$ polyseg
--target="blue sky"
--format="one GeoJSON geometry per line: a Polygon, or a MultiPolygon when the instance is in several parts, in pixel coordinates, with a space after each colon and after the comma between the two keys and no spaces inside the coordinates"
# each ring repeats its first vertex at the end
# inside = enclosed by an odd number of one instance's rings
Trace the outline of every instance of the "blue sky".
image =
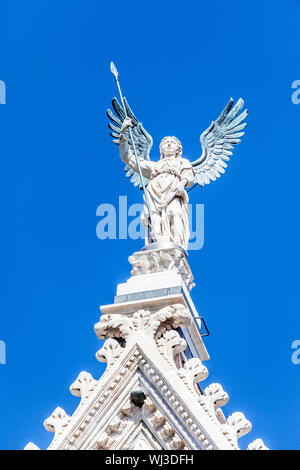
{"type": "Polygon", "coordinates": [[[191,192],[191,202],[205,204],[205,244],[202,250],[190,252],[189,261],[198,285],[191,293],[200,315],[204,316],[211,332],[205,343],[212,358],[207,364],[210,374],[204,385],[218,380],[229,394],[230,400],[224,411],[226,415],[242,410],[253,425],[253,431],[239,441],[242,448],[259,436],[273,449],[300,449],[299,387],[300,366],[292,363],[292,341],[300,339],[299,302],[299,172],[299,127],[300,105],[292,104],[292,82],[300,78],[300,2],[296,0],[253,2],[227,1],[101,2],[94,0],[38,1],[0,0],[1,78],[7,85],[7,105],[0,105],[1,297],[0,337],[7,345],[7,364],[0,366],[0,449],[21,449],[30,440],[45,449],[53,437],[43,427],[43,422],[58,405],[71,414],[79,402],[67,390],[82,369],[98,378],[104,370],[94,357],[100,345],[92,328],[99,318],[99,306],[113,302],[117,284],[129,277],[128,256],[142,246],[139,240],[99,240],[96,236],[96,207],[103,203],[117,204],[119,195],[128,195],[128,203],[141,202],[141,194],[125,179],[116,148],[112,145],[107,128],[106,110],[117,91],[108,64],[113,58],[119,70],[124,92],[139,118],[155,140],[151,157],[157,160],[159,140],[166,135],[176,135],[183,143],[184,156],[194,159],[200,154],[199,136],[218,115],[230,97],[243,97],[249,112],[247,132],[237,149],[225,175],[216,182],[191,192]]]}

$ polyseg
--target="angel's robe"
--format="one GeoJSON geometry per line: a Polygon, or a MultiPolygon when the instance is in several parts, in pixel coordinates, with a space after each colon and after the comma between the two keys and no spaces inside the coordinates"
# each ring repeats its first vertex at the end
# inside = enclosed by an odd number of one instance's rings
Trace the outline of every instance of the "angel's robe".
{"type": "MultiPolygon", "coordinates": [[[[177,192],[180,182],[184,181],[185,186],[190,187],[194,182],[195,177],[192,165],[187,159],[179,157],[163,157],[158,161],[144,160],[140,159],[140,164],[142,175],[149,180],[146,190],[148,195],[148,200],[158,241],[169,241],[187,249],[189,239],[188,208],[188,194],[184,190],[182,195],[178,195],[177,192]]],[[[138,171],[136,160],[129,147],[127,142],[120,142],[120,154],[123,161],[137,173],[138,171]]],[[[150,226],[149,213],[144,194],[144,212],[142,216],[142,221],[146,228],[150,226]]]]}

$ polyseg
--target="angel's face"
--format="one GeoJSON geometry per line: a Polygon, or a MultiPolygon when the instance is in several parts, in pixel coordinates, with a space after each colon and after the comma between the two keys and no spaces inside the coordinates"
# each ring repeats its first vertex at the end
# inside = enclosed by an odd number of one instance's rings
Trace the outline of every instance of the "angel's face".
{"type": "Polygon", "coordinates": [[[173,137],[165,137],[162,141],[160,145],[160,149],[162,157],[171,156],[173,156],[177,154],[178,152],[178,144],[177,140],[173,137]]]}

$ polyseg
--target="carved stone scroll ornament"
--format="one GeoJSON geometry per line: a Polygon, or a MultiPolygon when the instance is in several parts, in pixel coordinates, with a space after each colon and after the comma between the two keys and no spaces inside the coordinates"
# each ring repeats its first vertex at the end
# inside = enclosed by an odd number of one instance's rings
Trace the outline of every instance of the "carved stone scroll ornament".
{"type": "Polygon", "coordinates": [[[97,323],[94,328],[97,336],[101,341],[110,337],[113,338],[121,338],[126,339],[134,329],[133,323],[131,319],[126,317],[127,316],[117,314],[113,315],[109,314],[110,315],[103,315],[98,323],[97,323]]]}
{"type": "Polygon", "coordinates": [[[191,319],[187,309],[181,304],[173,304],[175,305],[168,306],[161,309],[152,316],[150,322],[150,329],[153,335],[156,340],[160,338],[166,331],[176,329],[180,327],[183,328],[189,326],[191,319]]]}
{"type": "MultiPolygon", "coordinates": [[[[166,331],[188,326],[191,321],[191,319],[187,310],[182,304],[175,304],[163,308],[153,314],[145,310],[139,310],[131,317],[126,316],[126,315],[114,314],[103,315],[98,323],[94,326],[96,334],[100,340],[111,338],[122,338],[127,341],[132,336],[136,334],[136,332],[145,334],[155,339],[157,339],[163,335],[166,331]]],[[[103,350],[102,353],[107,354],[103,350]]]]}

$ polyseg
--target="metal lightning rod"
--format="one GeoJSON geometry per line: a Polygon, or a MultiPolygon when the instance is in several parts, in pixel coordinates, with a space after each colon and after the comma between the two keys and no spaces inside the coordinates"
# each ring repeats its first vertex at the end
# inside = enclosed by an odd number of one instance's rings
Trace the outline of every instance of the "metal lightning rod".
{"type": "MultiPolygon", "coordinates": [[[[133,138],[131,126],[128,129],[137,165],[139,174],[141,180],[144,193],[145,197],[145,200],[147,207],[150,219],[150,222],[153,234],[154,239],[153,242],[157,242],[157,237],[153,221],[152,212],[150,206],[147,192],[141,170],[140,162],[137,153],[134,140],[133,138]]],[[[110,67],[110,69],[115,78],[117,85],[125,117],[128,117],[123,97],[121,90],[119,81],[118,76],[119,75],[117,70],[113,62],[111,62],[110,67]]]]}

